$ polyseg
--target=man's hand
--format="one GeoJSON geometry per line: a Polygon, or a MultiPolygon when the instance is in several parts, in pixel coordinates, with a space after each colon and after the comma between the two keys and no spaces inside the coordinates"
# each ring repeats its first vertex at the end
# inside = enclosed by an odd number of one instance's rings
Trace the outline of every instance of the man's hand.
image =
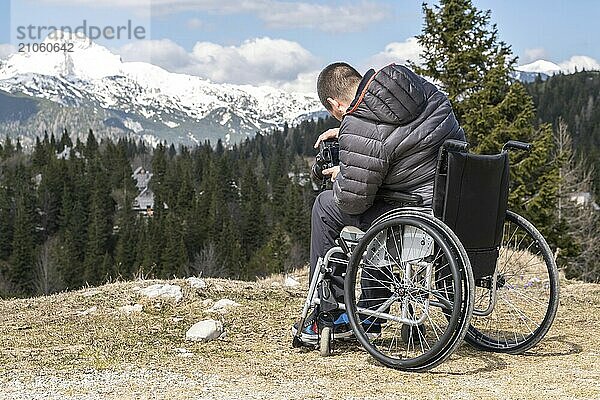
{"type": "Polygon", "coordinates": [[[320,143],[328,139],[337,138],[339,135],[339,128],[332,128],[320,134],[314,146],[314,148],[318,148],[320,143]]]}
{"type": "Polygon", "coordinates": [[[331,181],[333,182],[340,171],[340,167],[339,166],[336,166],[326,169],[325,168],[322,172],[323,175],[331,175],[331,181]]]}

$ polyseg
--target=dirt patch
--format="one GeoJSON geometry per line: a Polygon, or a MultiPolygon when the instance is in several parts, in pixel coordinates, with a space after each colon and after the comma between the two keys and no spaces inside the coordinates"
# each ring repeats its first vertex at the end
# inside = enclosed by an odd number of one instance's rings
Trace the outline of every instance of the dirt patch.
{"type": "Polygon", "coordinates": [[[145,298],[135,289],[159,282],[153,281],[116,283],[97,288],[39,298],[0,301],[0,399],[68,398],[87,399],[116,399],[151,398],[155,399],[322,398],[391,399],[414,398],[490,398],[538,399],[561,398],[598,399],[600,394],[600,285],[562,281],[560,309],[553,326],[544,341],[524,355],[515,356],[481,352],[464,345],[445,363],[428,373],[404,373],[381,366],[355,343],[339,345],[331,358],[320,358],[317,351],[292,348],[289,330],[300,309],[305,291],[306,275],[300,274],[301,288],[282,287],[283,279],[278,277],[254,283],[207,279],[207,288],[199,290],[193,289],[183,280],[169,281],[183,288],[183,300],[178,303],[166,300],[145,298]],[[227,338],[207,343],[185,342],[185,332],[193,323],[206,318],[222,319],[227,333],[227,338]],[[211,299],[215,301],[225,297],[242,304],[223,315],[207,312],[211,299]],[[117,309],[123,305],[143,304],[143,311],[127,314],[117,309]]]}

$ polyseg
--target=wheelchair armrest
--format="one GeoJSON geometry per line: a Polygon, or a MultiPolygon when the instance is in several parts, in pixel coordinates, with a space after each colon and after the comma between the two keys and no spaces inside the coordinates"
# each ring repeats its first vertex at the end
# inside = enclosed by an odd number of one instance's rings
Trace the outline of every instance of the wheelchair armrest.
{"type": "Polygon", "coordinates": [[[424,202],[421,196],[407,193],[393,191],[384,189],[380,189],[376,195],[376,199],[381,199],[386,202],[392,204],[398,203],[416,205],[420,205],[424,202]]]}
{"type": "Polygon", "coordinates": [[[531,143],[527,143],[514,140],[510,140],[503,146],[502,151],[506,151],[510,149],[524,150],[525,151],[529,152],[532,150],[533,146],[531,143]]]}
{"type": "Polygon", "coordinates": [[[443,143],[442,148],[444,150],[448,151],[461,152],[465,152],[467,151],[469,147],[469,143],[468,142],[452,139],[448,139],[443,143]]]}

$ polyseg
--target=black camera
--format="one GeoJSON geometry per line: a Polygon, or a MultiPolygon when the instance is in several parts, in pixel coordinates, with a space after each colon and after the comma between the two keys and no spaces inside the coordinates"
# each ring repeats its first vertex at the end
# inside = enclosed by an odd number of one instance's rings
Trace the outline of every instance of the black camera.
{"type": "Polygon", "coordinates": [[[315,163],[312,167],[311,171],[311,175],[314,181],[321,182],[322,187],[326,185],[328,177],[323,175],[323,170],[339,165],[339,143],[337,139],[327,139],[329,140],[322,141],[319,146],[319,151],[316,156],[315,163]]]}

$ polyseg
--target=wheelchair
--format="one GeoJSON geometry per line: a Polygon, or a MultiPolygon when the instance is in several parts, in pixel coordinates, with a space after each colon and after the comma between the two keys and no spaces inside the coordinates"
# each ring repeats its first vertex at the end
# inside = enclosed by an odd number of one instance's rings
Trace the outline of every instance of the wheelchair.
{"type": "MultiPolygon", "coordinates": [[[[345,227],[333,247],[318,262],[311,277],[308,293],[298,323],[303,328],[309,314],[317,316],[320,353],[324,356],[331,354],[335,336],[333,324],[336,315],[344,312],[355,337],[368,353],[385,366],[405,371],[426,371],[445,361],[463,341],[479,349],[494,352],[520,354],[535,346],[547,333],[557,312],[559,293],[557,267],[552,253],[545,239],[531,223],[521,216],[507,209],[509,186],[509,152],[513,150],[531,151],[531,144],[514,141],[505,144],[500,154],[482,155],[470,153],[466,142],[447,140],[440,149],[435,173],[433,206],[424,207],[420,196],[391,192],[381,192],[377,195],[397,206],[378,217],[365,233],[356,227],[345,227]],[[343,285],[343,299],[335,296],[331,286],[343,285]]],[[[295,347],[304,346],[299,328],[291,343],[295,347]]]]}

